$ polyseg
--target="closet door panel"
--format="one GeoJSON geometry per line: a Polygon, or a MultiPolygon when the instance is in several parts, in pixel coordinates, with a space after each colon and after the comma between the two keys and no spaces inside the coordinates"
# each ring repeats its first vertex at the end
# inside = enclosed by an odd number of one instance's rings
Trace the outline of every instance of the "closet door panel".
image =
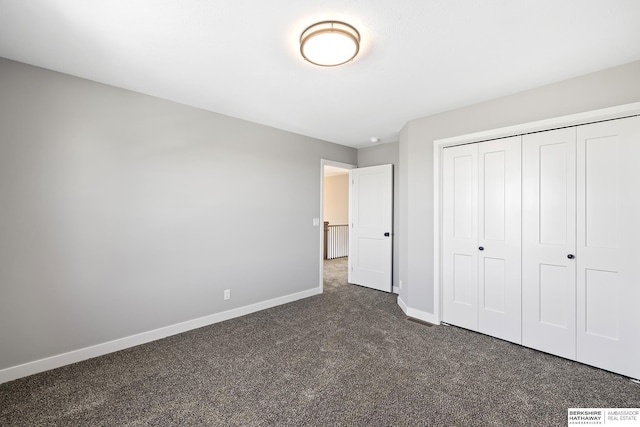
{"type": "Polygon", "coordinates": [[[640,312],[637,305],[640,300],[640,234],[638,225],[640,221],[640,116],[577,127],[577,206],[578,210],[577,237],[577,359],[582,362],[636,378],[640,378],[640,312]]]}
{"type": "Polygon", "coordinates": [[[478,245],[484,249],[478,251],[479,279],[479,298],[478,311],[479,331],[512,342],[521,343],[521,156],[521,138],[517,136],[478,144],[479,174],[478,201],[479,238],[478,245]]]}
{"type": "Polygon", "coordinates": [[[443,265],[443,321],[451,324],[478,331],[478,300],[477,211],[477,144],[444,148],[443,161],[443,265]]]}
{"type": "Polygon", "coordinates": [[[576,128],[568,128],[527,135],[522,140],[522,313],[522,344],[537,349],[571,359],[576,358],[576,270],[575,255],[576,210],[575,205],[575,148],[576,128]]]}

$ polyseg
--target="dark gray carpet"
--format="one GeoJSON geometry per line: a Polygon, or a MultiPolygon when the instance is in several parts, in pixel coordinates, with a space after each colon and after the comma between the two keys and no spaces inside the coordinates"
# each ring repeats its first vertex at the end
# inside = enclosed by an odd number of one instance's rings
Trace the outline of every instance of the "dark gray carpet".
{"type": "Polygon", "coordinates": [[[392,295],[346,284],[346,258],[326,262],[324,294],[98,358],[0,385],[0,426],[68,425],[73,426],[207,425],[212,426],[392,426],[449,426],[520,425],[553,426],[566,425],[568,407],[640,407],[640,387],[626,378],[458,328],[442,326],[428,327],[407,321],[392,295]]]}

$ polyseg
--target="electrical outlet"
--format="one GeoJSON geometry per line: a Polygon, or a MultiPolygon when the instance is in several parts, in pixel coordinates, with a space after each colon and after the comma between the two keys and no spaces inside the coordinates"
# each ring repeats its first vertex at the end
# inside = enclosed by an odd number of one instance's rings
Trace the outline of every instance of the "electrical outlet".
{"type": "Polygon", "coordinates": [[[402,289],[402,284],[403,286],[402,281],[402,280],[399,280],[399,289],[402,289]]]}
{"type": "Polygon", "coordinates": [[[230,289],[225,289],[224,292],[224,300],[229,300],[230,298],[230,289]]]}

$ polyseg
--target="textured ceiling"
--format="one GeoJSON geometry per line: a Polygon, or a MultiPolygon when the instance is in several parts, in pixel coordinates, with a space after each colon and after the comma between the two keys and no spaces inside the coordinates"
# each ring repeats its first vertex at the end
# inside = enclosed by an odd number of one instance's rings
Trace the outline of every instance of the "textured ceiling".
{"type": "Polygon", "coordinates": [[[383,143],[397,140],[400,128],[410,120],[640,59],[640,1],[631,0],[255,0],[0,0],[0,56],[333,142],[354,147],[371,146],[370,137],[379,137],[383,143]],[[339,68],[320,68],[305,62],[299,54],[298,37],[309,24],[326,19],[342,20],[355,26],[362,35],[361,54],[352,62],[339,68]]]}

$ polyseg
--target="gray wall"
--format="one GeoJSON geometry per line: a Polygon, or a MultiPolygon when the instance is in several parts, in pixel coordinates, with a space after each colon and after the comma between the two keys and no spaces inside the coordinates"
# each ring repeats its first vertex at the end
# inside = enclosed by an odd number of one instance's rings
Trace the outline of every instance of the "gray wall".
{"type": "Polygon", "coordinates": [[[399,221],[400,195],[400,191],[399,172],[400,168],[399,159],[399,142],[393,142],[384,144],[358,149],[358,167],[375,166],[389,164],[393,164],[393,193],[393,228],[393,287],[399,286],[400,241],[401,237],[399,221]]]}
{"type": "Polygon", "coordinates": [[[411,121],[402,130],[400,136],[400,191],[401,195],[400,218],[402,242],[400,255],[402,259],[400,276],[404,283],[399,297],[411,308],[429,313],[434,313],[433,252],[434,235],[433,228],[433,141],[438,139],[598,109],[640,101],[640,60],[632,63],[549,85],[532,90],[455,110],[411,121]]]}
{"type": "Polygon", "coordinates": [[[11,61],[0,59],[0,369],[196,318],[319,287],[320,228],[312,226],[312,218],[320,216],[320,158],[354,164],[358,158],[356,150],[11,61]],[[225,288],[231,288],[231,300],[222,301],[225,288]]]}

